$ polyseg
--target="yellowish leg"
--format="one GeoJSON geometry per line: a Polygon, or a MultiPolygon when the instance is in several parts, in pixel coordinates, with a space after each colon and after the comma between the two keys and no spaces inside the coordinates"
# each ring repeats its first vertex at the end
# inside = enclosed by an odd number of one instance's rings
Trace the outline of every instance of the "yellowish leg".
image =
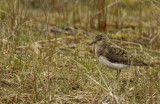
{"type": "Polygon", "coordinates": [[[118,80],[121,72],[121,69],[118,69],[117,72],[117,78],[118,80]]]}

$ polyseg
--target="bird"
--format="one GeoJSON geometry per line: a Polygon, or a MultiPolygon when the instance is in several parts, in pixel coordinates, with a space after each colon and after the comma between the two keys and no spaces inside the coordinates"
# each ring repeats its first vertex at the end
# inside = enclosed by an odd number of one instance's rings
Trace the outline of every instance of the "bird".
{"type": "Polygon", "coordinates": [[[98,58],[99,62],[103,65],[111,69],[113,69],[117,70],[117,77],[118,79],[121,72],[121,70],[127,68],[131,66],[148,66],[148,64],[138,59],[132,55],[124,49],[119,46],[116,44],[110,41],[110,39],[106,36],[101,34],[97,34],[99,35],[96,35],[95,40],[89,44],[89,46],[94,44],[96,45],[95,48],[95,53],[98,58]]]}

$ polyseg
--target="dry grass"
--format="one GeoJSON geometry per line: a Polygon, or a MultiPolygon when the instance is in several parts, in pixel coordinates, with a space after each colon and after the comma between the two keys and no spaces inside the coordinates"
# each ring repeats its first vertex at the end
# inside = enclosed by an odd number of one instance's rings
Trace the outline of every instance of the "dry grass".
{"type": "Polygon", "coordinates": [[[0,3],[0,103],[6,104],[15,103],[30,103],[77,104],[105,104],[103,103],[112,104],[159,104],[160,102],[160,57],[159,24],[160,20],[159,15],[160,8],[159,6],[160,2],[157,0],[146,0],[142,1],[130,0],[119,0],[115,1],[101,0],[98,2],[95,0],[67,0],[66,2],[62,0],[31,0],[26,2],[26,0],[1,0],[0,3]],[[111,38],[111,40],[128,50],[135,56],[140,58],[150,64],[155,64],[154,67],[132,67],[127,70],[123,70],[119,80],[116,80],[116,72],[104,67],[100,65],[94,53],[94,47],[89,47],[87,44],[91,41],[95,34],[100,32],[106,34],[111,38]]]}

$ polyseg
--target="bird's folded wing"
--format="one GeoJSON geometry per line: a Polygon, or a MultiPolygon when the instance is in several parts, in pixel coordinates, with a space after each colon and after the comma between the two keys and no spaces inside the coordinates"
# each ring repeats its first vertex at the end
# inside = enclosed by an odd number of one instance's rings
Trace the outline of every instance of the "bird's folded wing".
{"type": "Polygon", "coordinates": [[[122,64],[128,65],[139,66],[146,66],[147,64],[142,61],[137,59],[130,54],[126,51],[123,49],[116,46],[111,46],[109,47],[104,51],[103,56],[105,56],[110,62],[122,64]]]}

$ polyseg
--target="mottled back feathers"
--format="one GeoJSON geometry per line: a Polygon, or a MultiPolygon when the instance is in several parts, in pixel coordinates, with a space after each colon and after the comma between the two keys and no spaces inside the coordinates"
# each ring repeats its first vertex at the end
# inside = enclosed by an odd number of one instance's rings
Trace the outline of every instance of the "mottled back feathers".
{"type": "Polygon", "coordinates": [[[142,61],[137,59],[137,58],[133,56],[125,50],[121,48],[113,43],[107,40],[107,42],[104,36],[104,39],[103,39],[96,44],[96,46],[95,51],[98,57],[101,56],[103,56],[107,58],[107,60],[113,63],[117,63],[126,65],[137,66],[147,66],[147,64],[146,63],[142,61]]]}

